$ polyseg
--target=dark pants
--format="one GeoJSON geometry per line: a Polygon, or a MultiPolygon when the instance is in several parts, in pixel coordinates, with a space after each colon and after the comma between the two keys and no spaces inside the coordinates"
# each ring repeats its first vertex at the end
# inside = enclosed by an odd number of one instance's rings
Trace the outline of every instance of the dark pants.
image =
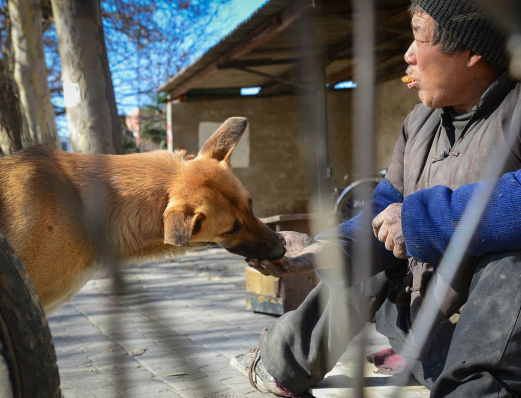
{"type": "MultiPolygon", "coordinates": [[[[521,251],[485,255],[481,258],[472,279],[469,298],[454,329],[448,321],[442,323],[434,333],[430,350],[423,357],[408,358],[408,364],[418,381],[430,388],[432,397],[509,397],[521,395],[521,251]]],[[[305,301],[297,310],[287,313],[277,320],[260,340],[260,349],[262,360],[270,374],[282,385],[294,393],[300,393],[322,380],[326,373],[330,371],[343,353],[351,339],[362,330],[364,323],[358,309],[366,306],[359,304],[371,300],[371,308],[377,311],[374,319],[378,330],[389,338],[391,346],[398,352],[402,349],[410,324],[407,307],[400,307],[382,298],[387,295],[388,278],[382,272],[365,282],[346,289],[333,290],[321,283],[310,293],[305,301]]]]}

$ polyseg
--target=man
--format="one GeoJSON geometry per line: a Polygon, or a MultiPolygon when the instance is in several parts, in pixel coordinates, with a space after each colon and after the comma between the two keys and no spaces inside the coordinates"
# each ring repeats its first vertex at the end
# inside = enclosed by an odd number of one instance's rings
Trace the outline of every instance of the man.
{"type": "Polygon", "coordinates": [[[432,397],[507,397],[521,394],[521,236],[521,85],[511,80],[506,72],[508,60],[505,50],[505,36],[474,3],[467,0],[413,0],[411,6],[413,42],[405,55],[408,76],[413,80],[407,87],[417,90],[421,102],[405,119],[386,178],[375,189],[371,205],[358,216],[332,230],[321,233],[315,241],[304,235],[285,232],[287,254],[280,265],[266,260],[247,259],[250,265],[263,273],[279,276],[317,270],[322,280],[298,309],[279,318],[260,339],[260,348],[234,358],[230,364],[245,374],[250,370],[250,379],[259,390],[282,396],[296,396],[321,380],[334,365],[350,341],[364,326],[363,310],[367,299],[378,330],[388,337],[392,348],[400,353],[409,334],[415,330],[414,320],[428,284],[473,193],[482,187],[487,163],[499,148],[507,157],[502,177],[498,179],[487,209],[469,246],[457,277],[451,284],[450,294],[439,304],[437,322],[425,347],[416,347],[417,355],[407,357],[407,363],[417,379],[430,389],[432,397]],[[347,263],[347,279],[326,274],[317,258],[322,252],[331,250],[337,241],[347,259],[364,223],[364,212],[372,212],[374,235],[384,244],[372,264],[372,277],[365,281],[353,280],[354,268],[368,265],[347,263]],[[456,324],[453,316],[465,304],[456,324]]]}

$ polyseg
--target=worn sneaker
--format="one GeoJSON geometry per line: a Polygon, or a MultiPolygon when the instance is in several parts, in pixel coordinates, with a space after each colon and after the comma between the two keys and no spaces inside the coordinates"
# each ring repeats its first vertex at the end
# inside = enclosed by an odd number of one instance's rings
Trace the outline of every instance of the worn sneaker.
{"type": "Polygon", "coordinates": [[[267,393],[271,393],[277,396],[281,397],[285,396],[281,390],[277,385],[274,379],[265,368],[262,362],[259,352],[259,348],[257,347],[248,351],[247,353],[236,356],[230,361],[230,366],[234,368],[249,379],[251,385],[260,392],[267,393]]]}

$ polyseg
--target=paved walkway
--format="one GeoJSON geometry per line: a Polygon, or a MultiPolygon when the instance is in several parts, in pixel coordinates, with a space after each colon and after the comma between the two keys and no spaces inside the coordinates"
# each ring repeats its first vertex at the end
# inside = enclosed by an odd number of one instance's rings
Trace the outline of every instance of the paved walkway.
{"type": "MultiPolygon", "coordinates": [[[[263,398],[267,396],[253,390],[246,379],[227,365],[233,356],[256,346],[262,329],[269,326],[276,318],[268,315],[252,313],[245,309],[245,291],[244,260],[219,248],[214,248],[193,252],[172,262],[127,269],[122,273],[126,288],[118,292],[107,275],[99,275],[85,286],[70,303],[62,307],[49,320],[58,359],[63,394],[65,398],[157,397],[166,398],[230,398],[234,397],[263,398]]],[[[330,376],[312,391],[317,398],[352,397],[352,353],[348,350],[330,376]]],[[[392,377],[374,375],[368,363],[366,382],[366,396],[382,397],[389,396],[394,381],[392,377]]],[[[369,352],[386,347],[385,340],[369,327],[370,339],[369,352]]],[[[412,385],[405,392],[405,397],[425,397],[429,394],[425,389],[412,385]]]]}

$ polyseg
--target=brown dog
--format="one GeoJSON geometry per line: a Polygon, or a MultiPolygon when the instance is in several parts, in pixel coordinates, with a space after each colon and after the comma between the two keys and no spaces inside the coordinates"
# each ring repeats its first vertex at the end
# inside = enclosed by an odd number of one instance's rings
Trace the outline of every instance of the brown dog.
{"type": "Polygon", "coordinates": [[[246,127],[246,118],[230,118],[209,138],[196,157],[186,155],[185,151],[168,152],[160,151],[127,155],[106,155],[69,153],[34,147],[0,159],[0,229],[6,236],[23,262],[36,287],[48,315],[69,299],[108,261],[123,265],[140,263],[182,255],[188,250],[218,244],[229,251],[246,257],[278,259],[284,255],[284,247],[275,233],[259,220],[253,213],[251,196],[233,173],[230,164],[230,156],[246,127]]]}

